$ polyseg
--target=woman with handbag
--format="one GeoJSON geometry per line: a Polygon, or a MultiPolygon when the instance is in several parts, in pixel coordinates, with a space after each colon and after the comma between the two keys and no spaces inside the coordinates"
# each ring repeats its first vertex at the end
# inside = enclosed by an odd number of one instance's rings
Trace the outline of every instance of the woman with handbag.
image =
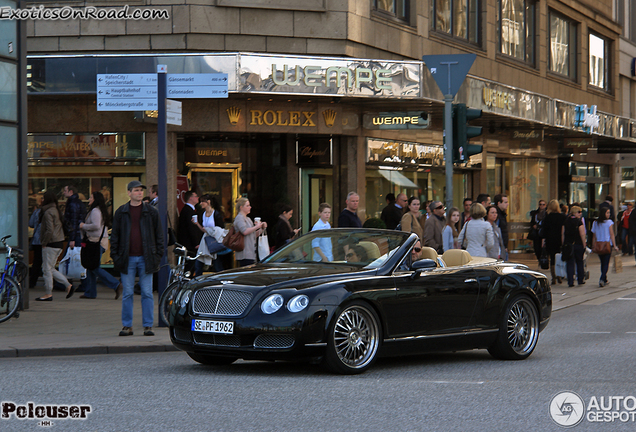
{"type": "Polygon", "coordinates": [[[287,244],[297,235],[301,228],[293,229],[289,221],[293,215],[293,210],[291,206],[284,204],[281,209],[281,213],[275,226],[275,241],[274,248],[277,249],[287,244]]]}
{"type": "Polygon", "coordinates": [[[211,251],[208,245],[209,243],[212,247],[215,243],[222,246],[216,237],[221,235],[216,228],[224,229],[223,213],[217,200],[207,194],[203,194],[199,199],[199,204],[203,212],[198,218],[200,222],[195,222],[195,224],[204,234],[201,240],[198,253],[208,255],[199,257],[195,263],[195,272],[197,276],[201,275],[203,272],[204,265],[214,264],[215,273],[224,270],[223,266],[215,251],[211,251]]]}
{"type": "Polygon", "coordinates": [[[592,251],[598,254],[600,260],[601,270],[601,275],[599,281],[599,287],[602,287],[608,284],[607,278],[607,274],[611,257],[612,247],[617,251],[619,250],[614,241],[615,237],[613,227],[614,223],[610,216],[611,212],[609,207],[601,207],[598,220],[593,222],[592,230],[593,236],[593,246],[592,251]]]}
{"type": "Polygon", "coordinates": [[[67,287],[66,292],[66,299],[70,298],[74,294],[74,289],[72,285],[65,276],[60,273],[55,267],[58,258],[64,246],[63,216],[59,208],[56,194],[51,191],[47,191],[44,195],[41,209],[40,220],[41,228],[40,235],[42,247],[43,273],[46,294],[34,300],[39,301],[52,301],[53,279],[67,287]]]}
{"type": "Polygon", "coordinates": [[[98,253],[98,257],[91,257],[97,262],[97,267],[93,269],[87,269],[85,287],[85,293],[79,297],[85,299],[95,299],[97,295],[97,277],[99,277],[104,284],[115,291],[115,300],[119,299],[123,291],[123,287],[119,280],[118,280],[104,269],[100,266],[102,254],[108,247],[108,213],[103,194],[97,190],[90,195],[88,203],[89,206],[85,222],[79,224],[84,237],[85,242],[99,243],[99,248],[93,253],[98,253]]]}
{"type": "Polygon", "coordinates": [[[250,265],[256,263],[256,238],[267,228],[267,223],[259,220],[255,223],[247,216],[251,211],[251,206],[248,198],[241,196],[236,202],[237,215],[233,224],[234,228],[244,236],[244,247],[242,251],[235,252],[236,259],[240,267],[250,265]]]}
{"type": "Polygon", "coordinates": [[[495,241],[494,231],[491,223],[487,222],[484,218],[487,214],[486,210],[482,204],[477,202],[471,205],[470,210],[471,220],[464,225],[457,240],[462,247],[465,239],[467,244],[466,249],[471,256],[482,257],[488,257],[488,251],[493,248],[495,241]]]}
{"type": "Polygon", "coordinates": [[[402,217],[400,224],[401,228],[401,231],[417,234],[422,244],[424,243],[423,232],[422,227],[420,223],[420,201],[416,196],[411,196],[408,200],[408,205],[405,213],[402,217]]]}
{"type": "Polygon", "coordinates": [[[562,283],[562,278],[556,276],[556,266],[555,255],[561,253],[562,245],[562,240],[561,236],[562,228],[566,218],[565,214],[561,212],[561,209],[557,200],[554,199],[549,202],[547,209],[547,213],[542,223],[544,235],[543,242],[543,248],[547,253],[550,259],[550,268],[552,279],[552,284],[558,283],[562,283]]]}
{"type": "Polygon", "coordinates": [[[578,285],[585,285],[585,271],[583,257],[585,251],[586,239],[586,230],[581,220],[582,214],[582,209],[578,206],[574,205],[570,208],[570,212],[564,223],[562,231],[563,255],[567,255],[567,267],[568,287],[574,287],[574,272],[576,263],[576,268],[578,285]]]}

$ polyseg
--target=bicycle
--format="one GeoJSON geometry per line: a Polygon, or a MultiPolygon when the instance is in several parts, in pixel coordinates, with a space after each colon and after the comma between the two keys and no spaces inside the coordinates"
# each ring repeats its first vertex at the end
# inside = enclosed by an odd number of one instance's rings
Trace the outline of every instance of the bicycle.
{"type": "Polygon", "coordinates": [[[185,271],[185,265],[187,261],[194,261],[202,255],[198,254],[194,257],[189,257],[187,254],[187,249],[183,246],[175,242],[175,247],[174,252],[177,257],[177,264],[172,270],[169,278],[168,285],[162,294],[159,303],[160,319],[167,325],[169,325],[169,316],[171,308],[176,296],[180,289],[186,283],[190,281],[190,273],[185,271]]]}
{"type": "MultiPolygon", "coordinates": [[[[26,265],[20,260],[24,257],[22,251],[7,245],[6,240],[12,236],[8,235],[0,239],[6,250],[5,268],[0,279],[0,323],[5,321],[14,316],[18,319],[19,315],[18,309],[21,305],[22,295],[20,283],[16,281],[15,276],[21,276],[22,267],[26,268],[26,265]],[[21,262],[22,266],[16,264],[21,262]]],[[[24,272],[22,279],[27,275],[24,272]]]]}
{"type": "Polygon", "coordinates": [[[15,256],[10,258],[13,259],[8,268],[5,264],[5,272],[10,269],[9,273],[20,286],[21,287],[27,275],[29,270],[27,265],[22,261],[23,257],[23,254],[21,250],[13,248],[11,248],[7,245],[6,240],[12,236],[8,235],[0,239],[0,241],[4,246],[7,250],[7,258],[9,258],[10,252],[12,250],[16,252],[15,256]]]}

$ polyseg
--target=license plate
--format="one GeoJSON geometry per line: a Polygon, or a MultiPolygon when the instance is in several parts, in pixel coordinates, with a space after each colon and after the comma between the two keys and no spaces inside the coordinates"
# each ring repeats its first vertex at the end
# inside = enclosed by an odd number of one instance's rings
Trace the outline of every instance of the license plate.
{"type": "Polygon", "coordinates": [[[213,321],[207,320],[192,320],[192,324],[191,331],[210,333],[233,334],[233,330],[234,324],[233,322],[213,321]]]}

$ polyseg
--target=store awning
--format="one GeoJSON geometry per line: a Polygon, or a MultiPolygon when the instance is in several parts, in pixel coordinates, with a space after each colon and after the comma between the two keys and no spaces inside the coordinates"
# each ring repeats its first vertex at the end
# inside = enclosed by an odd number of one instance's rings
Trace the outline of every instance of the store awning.
{"type": "Polygon", "coordinates": [[[389,181],[397,185],[402,187],[413,188],[417,189],[420,187],[398,171],[390,170],[379,170],[380,174],[384,177],[389,181]]]}

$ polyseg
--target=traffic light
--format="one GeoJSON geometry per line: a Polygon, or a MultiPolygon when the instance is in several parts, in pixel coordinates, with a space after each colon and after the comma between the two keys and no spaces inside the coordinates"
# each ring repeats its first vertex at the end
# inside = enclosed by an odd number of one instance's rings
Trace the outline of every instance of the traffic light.
{"type": "Polygon", "coordinates": [[[484,146],[480,145],[470,144],[468,140],[482,134],[482,126],[470,126],[467,122],[482,117],[482,110],[478,109],[469,108],[464,104],[454,104],[452,108],[453,110],[453,159],[454,163],[466,163],[471,156],[482,152],[484,146]]]}

